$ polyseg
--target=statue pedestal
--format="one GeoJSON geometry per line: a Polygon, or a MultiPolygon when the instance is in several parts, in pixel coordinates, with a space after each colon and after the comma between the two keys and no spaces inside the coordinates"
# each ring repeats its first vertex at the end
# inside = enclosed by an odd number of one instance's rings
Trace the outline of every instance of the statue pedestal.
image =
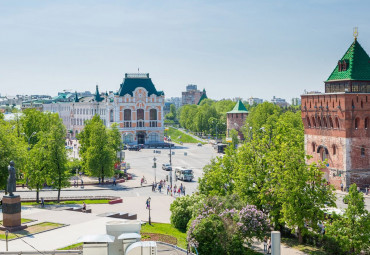
{"type": "Polygon", "coordinates": [[[0,227],[1,231],[6,229],[11,232],[17,231],[20,230],[24,229],[28,226],[22,226],[21,223],[21,200],[19,195],[16,195],[12,196],[3,196],[2,202],[3,222],[3,227],[0,227]]]}

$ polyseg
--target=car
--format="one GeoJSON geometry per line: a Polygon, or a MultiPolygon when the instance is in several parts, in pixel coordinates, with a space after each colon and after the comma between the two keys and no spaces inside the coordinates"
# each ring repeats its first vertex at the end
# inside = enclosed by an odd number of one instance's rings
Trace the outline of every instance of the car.
{"type": "Polygon", "coordinates": [[[144,148],[144,144],[138,144],[138,146],[141,150],[142,149],[144,148]]]}
{"type": "Polygon", "coordinates": [[[140,151],[140,147],[138,145],[134,145],[127,148],[129,149],[127,150],[132,151],[140,151]]]}
{"type": "Polygon", "coordinates": [[[201,147],[202,145],[203,144],[199,143],[196,145],[201,147]]]}
{"type": "Polygon", "coordinates": [[[123,148],[123,150],[127,150],[128,149],[127,145],[124,145],[123,148]]]}
{"type": "Polygon", "coordinates": [[[162,169],[167,171],[171,171],[172,169],[171,165],[169,163],[166,163],[162,164],[162,169]]]}

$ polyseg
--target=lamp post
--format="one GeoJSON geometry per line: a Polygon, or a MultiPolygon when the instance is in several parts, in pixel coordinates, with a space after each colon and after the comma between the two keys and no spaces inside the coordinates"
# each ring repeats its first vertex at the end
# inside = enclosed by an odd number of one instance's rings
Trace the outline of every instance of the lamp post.
{"type": "Polygon", "coordinates": [[[154,175],[155,179],[155,184],[156,182],[156,160],[157,160],[155,156],[154,155],[153,162],[154,173],[155,177],[154,175]]]}
{"type": "Polygon", "coordinates": [[[149,225],[151,225],[151,215],[150,214],[151,208],[150,201],[151,203],[151,198],[150,196],[147,200],[147,207],[149,211],[149,225]]]}
{"type": "Polygon", "coordinates": [[[8,236],[9,232],[7,228],[5,232],[6,240],[6,251],[8,251],[8,236]]]}

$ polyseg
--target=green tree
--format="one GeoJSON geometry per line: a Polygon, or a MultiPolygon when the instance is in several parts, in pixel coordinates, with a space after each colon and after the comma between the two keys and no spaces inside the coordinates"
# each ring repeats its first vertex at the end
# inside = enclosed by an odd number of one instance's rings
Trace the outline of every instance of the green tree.
{"type": "Polygon", "coordinates": [[[86,123],[85,128],[81,133],[80,138],[82,142],[81,145],[81,149],[83,152],[81,156],[83,160],[85,169],[87,170],[90,175],[101,178],[103,183],[106,176],[112,176],[114,173],[114,164],[116,157],[114,149],[112,145],[109,141],[110,140],[109,133],[103,123],[99,116],[95,115],[92,120],[86,123]]]}
{"type": "Polygon", "coordinates": [[[189,221],[190,221],[193,216],[194,207],[197,207],[198,203],[205,197],[198,195],[194,195],[194,194],[190,196],[185,196],[179,197],[174,200],[170,206],[171,215],[170,219],[173,226],[181,231],[186,231],[187,226],[189,221]]]}
{"type": "Polygon", "coordinates": [[[57,114],[52,116],[52,121],[53,125],[51,127],[50,132],[47,133],[47,147],[46,162],[48,174],[47,173],[48,183],[54,188],[58,189],[57,201],[60,202],[60,194],[62,188],[70,186],[69,180],[70,174],[68,170],[68,164],[67,153],[65,148],[65,144],[66,130],[64,124],[57,114]]]}
{"type": "Polygon", "coordinates": [[[113,123],[110,129],[108,129],[108,134],[110,139],[109,140],[112,147],[116,153],[117,154],[122,148],[121,149],[122,144],[121,139],[121,135],[118,128],[118,124],[117,123],[113,123]]]}
{"type": "Polygon", "coordinates": [[[168,120],[176,120],[177,117],[176,108],[174,104],[171,104],[170,107],[170,111],[167,115],[166,113],[165,119],[168,120]]]}
{"type": "Polygon", "coordinates": [[[352,254],[359,254],[363,251],[369,254],[370,250],[370,214],[365,208],[364,195],[360,192],[358,192],[356,184],[352,184],[349,190],[349,194],[344,197],[348,202],[348,206],[345,210],[343,215],[334,215],[332,224],[326,224],[326,235],[334,239],[340,246],[343,252],[349,252],[352,254]]]}

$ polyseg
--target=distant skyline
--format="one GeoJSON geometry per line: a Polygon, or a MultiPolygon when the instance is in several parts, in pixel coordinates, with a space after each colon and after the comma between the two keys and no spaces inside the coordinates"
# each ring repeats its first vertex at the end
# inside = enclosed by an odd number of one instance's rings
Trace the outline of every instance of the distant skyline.
{"type": "Polygon", "coordinates": [[[214,0],[194,1],[161,0],[125,1],[120,0],[104,1],[93,0],[79,1],[65,0],[61,1],[19,0],[18,1],[0,1],[0,95],[33,94],[48,94],[53,96],[64,89],[95,92],[95,84],[99,85],[100,91],[117,91],[126,73],[138,72],[149,73],[157,89],[165,92],[166,98],[180,97],[187,84],[196,84],[200,90],[206,89],[208,97],[214,99],[241,97],[246,99],[252,96],[269,100],[274,96],[287,99],[300,96],[305,91],[324,91],[323,81],[327,79],[340,59],[353,41],[352,28],[358,26],[359,32],[358,40],[366,52],[370,53],[370,20],[368,16],[370,1],[331,0],[283,1],[214,0]]]}

